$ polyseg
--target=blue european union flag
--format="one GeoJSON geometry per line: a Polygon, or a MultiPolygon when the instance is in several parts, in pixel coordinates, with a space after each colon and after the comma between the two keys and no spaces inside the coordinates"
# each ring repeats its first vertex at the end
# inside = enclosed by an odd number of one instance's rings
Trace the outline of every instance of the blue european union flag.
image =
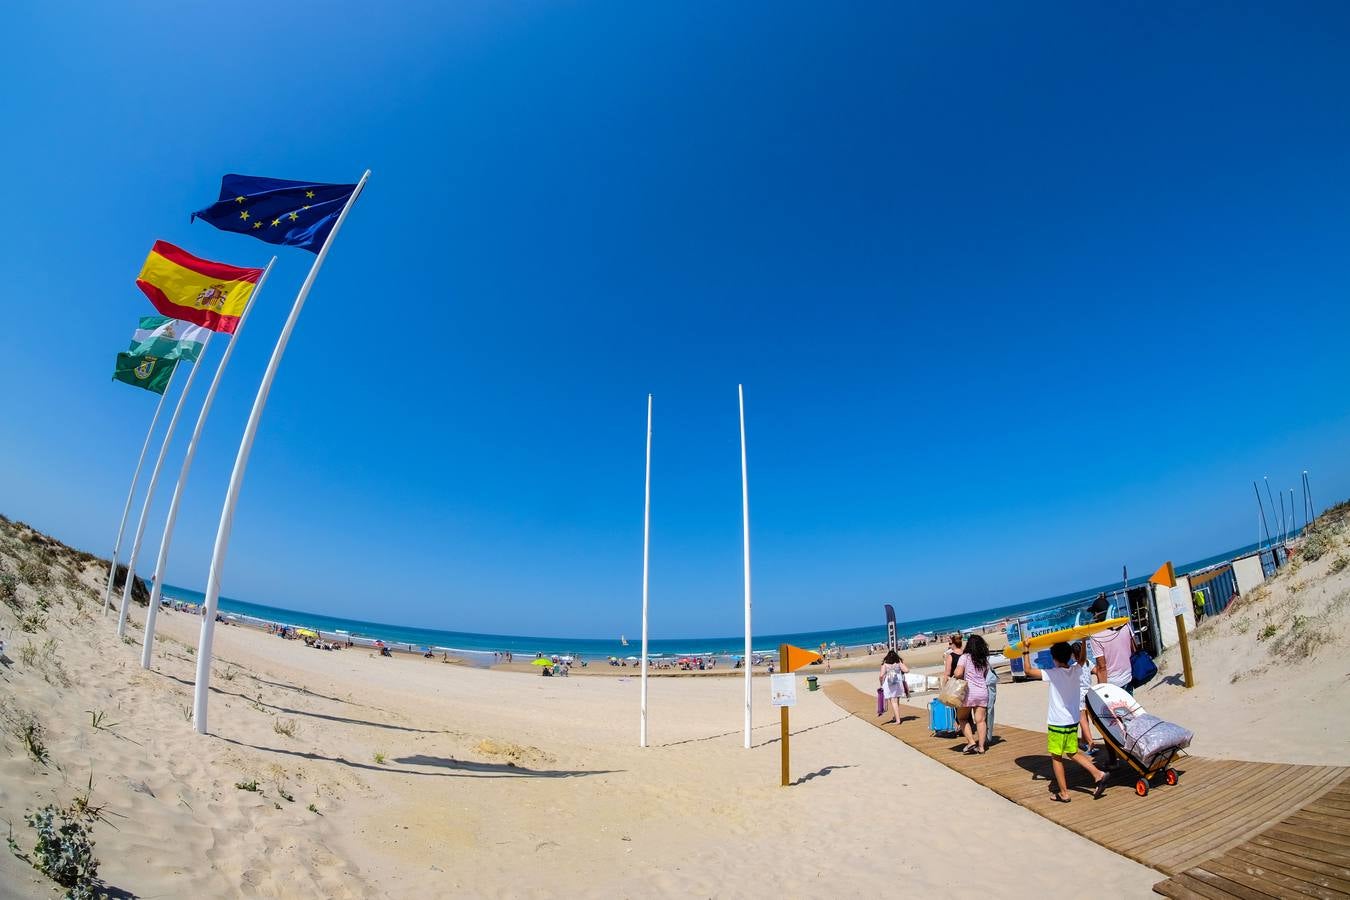
{"type": "Polygon", "coordinates": [[[318,252],[357,185],[313,183],[231,174],[223,176],[219,201],[192,214],[192,220],[199,218],[220,229],[250,235],[270,243],[297,247],[318,252]]]}

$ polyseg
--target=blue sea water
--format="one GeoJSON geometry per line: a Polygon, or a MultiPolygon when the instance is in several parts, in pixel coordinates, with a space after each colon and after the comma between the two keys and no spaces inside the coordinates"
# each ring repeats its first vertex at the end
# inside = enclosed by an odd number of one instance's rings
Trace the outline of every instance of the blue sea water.
{"type": "MultiPolygon", "coordinates": [[[[221,596],[219,611],[279,623],[311,628],[326,633],[341,631],[355,636],[382,640],[392,645],[410,645],[417,648],[432,647],[490,659],[493,651],[509,651],[515,654],[576,655],[588,659],[635,656],[639,651],[640,640],[630,636],[628,646],[621,643],[618,635],[611,639],[481,634],[357,620],[242,601],[221,596]]],[[[920,633],[940,635],[1058,607],[1120,586],[1120,581],[1065,594],[976,611],[918,619],[900,619],[897,632],[905,638],[920,633]]],[[[879,605],[877,623],[833,630],[755,635],[752,644],[755,652],[774,652],[781,642],[811,648],[823,643],[849,647],[886,641],[885,619],[879,605]]],[[[743,635],[717,637],[649,640],[652,655],[713,654],[738,657],[743,649],[743,635]]],[[[1258,546],[1253,544],[1175,568],[1183,575],[1254,551],[1258,546]]],[[[205,596],[197,591],[165,584],[165,597],[200,604],[205,596]]],[[[1131,585],[1146,582],[1149,572],[1129,580],[1131,585]]]]}

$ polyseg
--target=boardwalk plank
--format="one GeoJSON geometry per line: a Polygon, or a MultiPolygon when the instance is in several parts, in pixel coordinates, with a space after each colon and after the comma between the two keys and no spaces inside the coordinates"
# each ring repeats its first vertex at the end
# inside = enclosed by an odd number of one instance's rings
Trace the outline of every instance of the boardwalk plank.
{"type": "Polygon", "coordinates": [[[1226,858],[1287,876],[1307,883],[1310,889],[1321,889],[1333,895],[1350,895],[1350,882],[1334,879],[1305,867],[1297,857],[1267,856],[1243,845],[1228,852],[1226,858]]]}
{"type": "Polygon", "coordinates": [[[1280,893],[1269,893],[1256,887],[1238,881],[1234,881],[1218,873],[1202,867],[1196,867],[1186,871],[1185,876],[1196,879],[1217,890],[1223,891],[1225,897],[1236,897],[1242,900],[1266,900],[1271,897],[1279,897],[1280,893]]]}
{"type": "Polygon", "coordinates": [[[1246,842],[1230,852],[1239,853],[1249,857],[1258,857],[1285,866],[1298,869],[1306,873],[1303,877],[1310,882],[1350,894],[1350,868],[1335,865],[1320,859],[1313,858],[1314,850],[1310,854],[1298,853],[1272,846],[1268,839],[1259,843],[1255,841],[1246,842]]]}
{"type": "Polygon", "coordinates": [[[1316,897],[1320,900],[1343,900],[1344,894],[1311,884],[1299,878],[1288,876],[1268,866],[1248,862],[1231,855],[1226,856],[1204,863],[1203,868],[1237,883],[1259,890],[1276,897],[1295,896],[1316,897]]]}
{"type": "Polygon", "coordinates": [[[1267,830],[1244,844],[1301,859],[1299,864],[1339,879],[1350,881],[1350,859],[1336,856],[1318,848],[1309,846],[1301,840],[1291,841],[1273,834],[1267,830]]]}

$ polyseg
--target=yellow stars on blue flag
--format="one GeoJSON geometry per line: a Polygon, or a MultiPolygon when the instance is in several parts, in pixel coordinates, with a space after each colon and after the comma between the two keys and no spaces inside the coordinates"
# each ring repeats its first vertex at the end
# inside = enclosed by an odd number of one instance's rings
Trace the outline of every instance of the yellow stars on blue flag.
{"type": "Polygon", "coordinates": [[[193,219],[202,218],[219,229],[252,235],[270,243],[301,247],[317,253],[352,194],[356,185],[292,181],[230,174],[223,177],[219,199],[214,204],[193,214],[193,219]]]}

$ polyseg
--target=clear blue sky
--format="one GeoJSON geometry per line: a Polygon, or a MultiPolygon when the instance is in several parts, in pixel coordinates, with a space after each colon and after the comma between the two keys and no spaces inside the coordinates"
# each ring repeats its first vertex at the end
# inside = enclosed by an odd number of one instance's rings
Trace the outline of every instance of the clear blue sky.
{"type": "MultiPolygon", "coordinates": [[[[757,632],[864,624],[892,601],[904,618],[981,608],[1059,593],[1255,540],[1254,476],[1288,489],[1307,467],[1320,504],[1350,495],[1350,218],[1350,8],[1344,4],[958,4],[518,4],[495,1],[446,4],[69,4],[25,2],[7,7],[0,107],[5,119],[0,352],[9,370],[0,399],[0,510],[106,556],[154,397],[109,380],[114,356],[149,307],[132,282],[156,237],[235,265],[263,265],[275,248],[188,220],[215,197],[223,172],[340,182],[374,171],[309,301],[270,400],[238,512],[224,588],[228,596],[337,614],[479,631],[605,636],[638,630],[645,397],[656,394],[652,545],[653,636],[732,635],[740,629],[740,499],[736,383],[746,383],[757,632]]],[[[230,464],[268,352],[312,256],[279,247],[280,265],[240,344],[195,465],[167,581],[201,589],[230,464]]],[[[162,489],[151,544],[169,498],[162,489]]]]}

